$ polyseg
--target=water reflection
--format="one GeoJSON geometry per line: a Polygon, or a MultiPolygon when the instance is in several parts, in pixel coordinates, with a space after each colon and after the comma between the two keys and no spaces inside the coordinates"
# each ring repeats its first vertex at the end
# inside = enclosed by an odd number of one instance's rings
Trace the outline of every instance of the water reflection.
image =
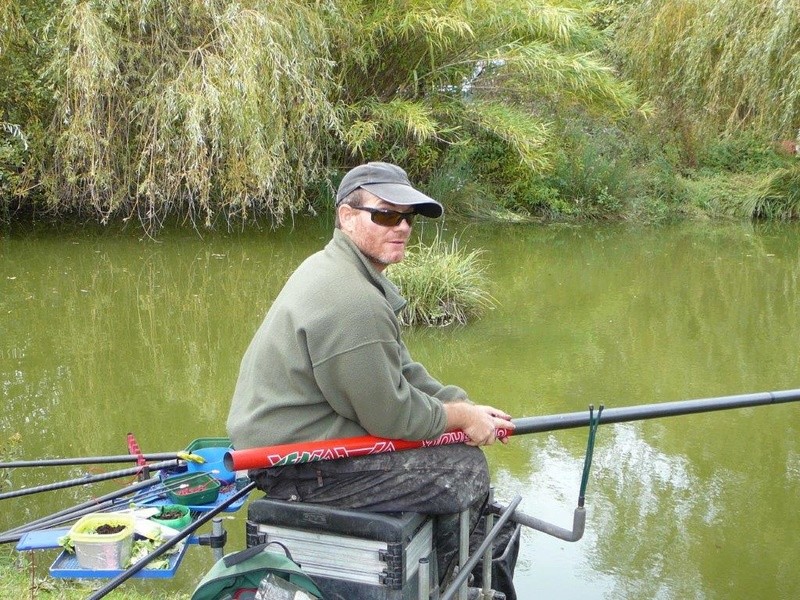
{"type": "MultiPolygon", "coordinates": [[[[758,228],[749,225],[683,226],[649,229],[608,226],[530,228],[477,226],[447,222],[444,228],[465,246],[484,248],[497,305],[483,320],[464,327],[408,331],[407,342],[414,355],[442,380],[462,385],[476,401],[497,405],[517,416],[570,412],[601,404],[611,407],[799,387],[797,341],[800,337],[800,238],[797,226],[758,228]]],[[[155,242],[127,234],[87,231],[17,236],[0,241],[0,385],[5,410],[0,415],[0,442],[19,431],[24,458],[126,453],[125,434],[133,431],[145,452],[178,451],[195,438],[224,436],[224,421],[242,353],[285,278],[303,258],[325,244],[330,226],[299,223],[294,231],[208,236],[174,232],[155,242]]],[[[522,598],[792,599],[800,596],[795,564],[800,557],[800,516],[795,506],[800,490],[797,404],[600,427],[587,500],[589,518],[585,538],[573,545],[527,531],[518,574],[522,598]]],[[[488,450],[499,496],[523,493],[523,511],[568,527],[580,484],[586,431],[567,431],[516,438],[507,446],[488,450]]],[[[0,520],[3,529],[113,489],[112,484],[33,496],[24,502],[6,501],[0,520]]],[[[81,476],[84,469],[24,469],[9,474],[13,489],[81,476]]],[[[189,587],[209,557],[190,556],[189,570],[167,586],[189,587]]],[[[236,523],[231,543],[243,543],[236,523]]]]}

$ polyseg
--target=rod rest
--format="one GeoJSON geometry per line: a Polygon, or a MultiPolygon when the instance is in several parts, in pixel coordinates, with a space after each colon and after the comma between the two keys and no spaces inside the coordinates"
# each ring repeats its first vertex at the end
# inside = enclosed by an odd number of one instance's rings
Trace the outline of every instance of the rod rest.
{"type": "MultiPolygon", "coordinates": [[[[575,542],[581,539],[585,531],[586,513],[584,507],[576,507],[573,516],[573,528],[570,530],[547,522],[517,510],[514,510],[510,518],[512,521],[531,528],[562,540],[570,542],[575,542]]],[[[487,509],[497,515],[506,508],[498,503],[493,503],[487,509]]]]}

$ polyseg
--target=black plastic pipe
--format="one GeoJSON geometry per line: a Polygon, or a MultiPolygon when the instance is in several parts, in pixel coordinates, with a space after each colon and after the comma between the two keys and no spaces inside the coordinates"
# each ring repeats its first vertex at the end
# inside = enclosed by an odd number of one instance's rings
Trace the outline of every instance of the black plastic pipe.
{"type": "Polygon", "coordinates": [[[84,477],[27,488],[0,493],[0,500],[14,498],[41,492],[57,490],[82,485],[136,475],[146,468],[153,471],[169,467],[178,466],[181,464],[178,460],[163,461],[163,462],[128,468],[96,475],[89,475],[84,477]]]}

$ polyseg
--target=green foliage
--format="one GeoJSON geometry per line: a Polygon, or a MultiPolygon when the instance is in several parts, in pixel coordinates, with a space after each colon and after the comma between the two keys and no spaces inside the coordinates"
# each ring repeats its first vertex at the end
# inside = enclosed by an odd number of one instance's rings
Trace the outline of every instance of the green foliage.
{"type": "MultiPolygon", "coordinates": [[[[549,166],[548,156],[544,146],[548,136],[548,127],[537,119],[531,119],[521,110],[491,102],[474,101],[468,104],[465,116],[481,138],[500,141],[505,153],[509,155],[529,173],[545,169],[549,166]]],[[[476,151],[475,156],[479,161],[479,156],[476,151]]],[[[476,145],[472,147],[477,150],[476,145]]]]}
{"type": "Polygon", "coordinates": [[[736,135],[729,135],[718,138],[714,138],[699,147],[697,167],[736,173],[745,172],[755,172],[785,166],[787,159],[780,157],[773,149],[771,145],[760,136],[747,132],[743,132],[736,135]]]}
{"type": "Polygon", "coordinates": [[[327,55],[328,36],[319,11],[300,2],[196,3],[174,0],[163,6],[150,3],[98,3],[67,0],[55,31],[55,52],[48,73],[58,95],[54,156],[47,188],[52,198],[70,198],[78,205],[88,204],[106,221],[112,214],[135,215],[149,228],[157,227],[177,206],[187,218],[212,225],[218,212],[246,219],[264,211],[277,220],[303,206],[303,186],[322,171],[321,139],[336,119],[327,97],[331,65],[327,55]]]}
{"type": "MultiPolygon", "coordinates": [[[[712,138],[698,145],[696,168],[687,170],[685,174],[672,178],[674,197],[681,206],[680,211],[692,215],[719,218],[754,218],[783,220],[794,219],[798,216],[797,193],[793,185],[797,186],[797,159],[790,157],[782,156],[775,152],[772,146],[757,135],[745,131],[716,138],[712,138]]],[[[661,189],[670,189],[664,184],[661,189]]]]}
{"type": "MultiPolygon", "coordinates": [[[[440,200],[445,206],[448,214],[454,214],[478,220],[486,220],[496,222],[519,223],[530,222],[532,219],[519,211],[518,207],[512,206],[508,200],[507,193],[496,181],[486,176],[487,157],[482,154],[478,160],[471,160],[471,154],[478,151],[474,146],[458,148],[448,153],[445,160],[432,174],[425,188],[428,194],[440,200]]],[[[480,144],[483,149],[491,143],[487,141],[480,144]]]]}
{"type": "Polygon", "coordinates": [[[671,195],[683,205],[683,209],[713,216],[723,215],[775,218],[794,218],[795,209],[789,184],[793,181],[790,158],[781,157],[774,151],[773,140],[795,140],[800,117],[800,13],[785,3],[756,0],[655,0],[628,4],[615,26],[617,49],[626,71],[649,96],[659,99],[654,135],[679,149],[678,160],[684,164],[684,177],[675,177],[671,195]],[[778,169],[771,177],[765,172],[778,169]]]}
{"type": "Polygon", "coordinates": [[[553,168],[539,176],[535,186],[540,190],[529,197],[529,201],[538,202],[546,200],[546,209],[554,216],[577,216],[596,219],[617,219],[624,211],[628,200],[635,195],[637,182],[633,179],[635,160],[633,149],[634,137],[612,123],[575,111],[555,123],[557,143],[553,143],[553,168]]]}
{"type": "Polygon", "coordinates": [[[461,147],[452,150],[447,154],[446,158],[432,174],[425,187],[425,192],[443,203],[448,214],[471,215],[475,206],[484,204],[495,205],[496,200],[491,189],[481,183],[475,173],[473,164],[467,155],[471,150],[461,147]]]}
{"type": "Polygon", "coordinates": [[[564,148],[557,156],[553,173],[545,179],[574,210],[593,218],[601,218],[618,214],[622,207],[622,202],[628,195],[630,165],[627,155],[618,156],[601,144],[589,143],[576,148],[564,148]]]}
{"type": "Polygon", "coordinates": [[[678,168],[680,159],[674,146],[655,136],[650,127],[636,120],[614,122],[579,110],[558,112],[554,110],[551,114],[551,135],[543,150],[550,162],[550,168],[531,172],[502,139],[489,137],[450,153],[442,168],[431,180],[430,192],[445,201],[449,211],[492,220],[525,222],[533,220],[568,219],[626,219],[661,220],[684,212],[684,204],[691,205],[678,168]]]}
{"type": "Polygon", "coordinates": [[[428,0],[400,4],[367,4],[360,2],[339,2],[336,48],[338,104],[343,116],[344,164],[381,157],[403,163],[413,177],[424,178],[455,162],[468,160],[480,171],[492,170],[479,165],[484,155],[476,150],[488,140],[500,142],[526,178],[549,165],[545,146],[550,129],[534,107],[544,98],[566,105],[577,103],[618,115],[633,111],[640,104],[630,88],[615,78],[611,69],[591,50],[600,47],[602,39],[589,23],[590,10],[557,2],[512,0],[501,3],[482,1],[459,3],[428,0]],[[447,157],[450,152],[459,154],[454,161],[447,157]],[[427,148],[419,153],[414,148],[427,148]]]}
{"type": "Polygon", "coordinates": [[[400,314],[400,321],[406,325],[446,326],[455,323],[464,324],[469,320],[478,317],[495,304],[486,287],[485,266],[480,259],[481,251],[475,250],[468,252],[459,247],[455,238],[450,245],[437,236],[430,244],[418,243],[410,247],[403,262],[391,266],[387,274],[409,301],[400,314]]]}
{"type": "Polygon", "coordinates": [[[745,129],[755,130],[775,139],[794,138],[800,121],[800,15],[795,3],[766,0],[653,0],[646,2],[631,3],[624,19],[619,21],[615,39],[627,72],[650,97],[662,99],[662,107],[670,117],[684,119],[701,138],[721,130],[729,132],[745,129]]]}
{"type": "Polygon", "coordinates": [[[746,173],[738,173],[700,172],[688,177],[678,178],[684,190],[685,211],[690,213],[694,211],[698,214],[718,218],[722,217],[743,218],[750,218],[752,214],[753,191],[759,180],[759,176],[746,173]]]}
{"type": "Polygon", "coordinates": [[[12,195],[21,187],[21,173],[25,165],[29,146],[27,137],[18,125],[0,121],[0,208],[9,206],[12,195]]]}
{"type": "Polygon", "coordinates": [[[754,200],[750,214],[754,218],[783,221],[800,219],[800,163],[793,166],[778,170],[766,177],[755,189],[754,200]]]}
{"type": "MultiPolygon", "coordinates": [[[[592,10],[580,4],[546,0],[469,1],[419,0],[402,3],[326,0],[319,2],[248,0],[244,3],[169,1],[165,3],[87,0],[68,0],[56,5],[39,0],[17,3],[3,0],[0,11],[10,25],[0,27],[0,109],[5,132],[0,139],[0,192],[3,198],[35,189],[53,211],[95,214],[102,223],[117,218],[139,220],[147,230],[157,230],[171,214],[205,226],[233,219],[245,221],[265,215],[277,223],[309,206],[308,190],[328,188],[340,170],[365,159],[387,159],[402,163],[417,182],[429,178],[445,163],[450,150],[476,146],[487,139],[503,143],[525,179],[548,168],[549,125],[536,110],[543,101],[621,116],[639,108],[639,100],[597,53],[605,40],[591,25],[592,10]]],[[[480,152],[471,152],[470,161],[481,162],[480,152]]]]}
{"type": "Polygon", "coordinates": [[[531,176],[531,172],[504,140],[491,136],[487,136],[479,139],[478,143],[451,155],[452,160],[458,162],[469,178],[479,186],[470,203],[473,208],[473,214],[480,214],[474,210],[481,196],[490,201],[490,205],[516,209],[528,209],[525,201],[531,176]]]}
{"type": "Polygon", "coordinates": [[[605,30],[614,27],[620,18],[624,16],[630,5],[638,2],[641,0],[595,0],[594,2],[596,9],[592,16],[592,22],[594,26],[601,30],[605,30]]]}
{"type": "Polygon", "coordinates": [[[636,167],[631,175],[635,180],[636,191],[633,202],[638,205],[637,210],[630,216],[648,221],[659,220],[672,216],[683,211],[685,206],[689,206],[693,204],[692,198],[688,192],[684,179],[674,164],[664,155],[659,155],[646,163],[636,167]],[[646,199],[646,206],[643,206],[642,199],[646,199]]]}
{"type": "Polygon", "coordinates": [[[34,187],[38,175],[36,155],[41,145],[41,122],[49,119],[51,107],[51,94],[39,77],[45,61],[45,48],[36,38],[35,31],[43,27],[52,9],[49,4],[43,1],[13,2],[9,0],[0,0],[0,216],[0,221],[7,217],[7,213],[15,198],[24,198],[34,187]]]}

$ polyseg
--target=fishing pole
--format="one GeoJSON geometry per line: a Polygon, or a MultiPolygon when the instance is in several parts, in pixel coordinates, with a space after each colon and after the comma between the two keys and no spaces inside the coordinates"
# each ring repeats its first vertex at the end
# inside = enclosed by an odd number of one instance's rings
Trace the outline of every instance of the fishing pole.
{"type": "MultiPolygon", "coordinates": [[[[452,431],[432,440],[397,440],[367,435],[355,437],[295,443],[225,452],[223,463],[228,470],[237,471],[350,457],[467,442],[469,438],[461,431],[452,431]]],[[[596,419],[597,424],[618,423],[725,410],[786,403],[800,401],[800,389],[745,394],[605,409],[596,419]]],[[[497,429],[496,437],[502,439],[509,436],[553,431],[588,426],[593,423],[593,417],[585,412],[560,414],[512,419],[515,430],[497,429]]]]}
{"type": "MultiPolygon", "coordinates": [[[[142,470],[142,466],[137,466],[126,469],[118,470],[92,476],[88,476],[13,491],[0,493],[0,500],[19,497],[45,491],[51,491],[81,485],[109,480],[139,474],[142,470]]],[[[150,469],[155,470],[173,467],[180,466],[180,461],[176,460],[170,460],[157,463],[146,466],[150,469]]]]}
{"type": "MultiPolygon", "coordinates": [[[[61,466],[67,466],[91,464],[108,464],[113,463],[136,462],[140,460],[140,455],[134,455],[128,454],[122,455],[47,459],[14,461],[8,462],[0,462],[0,469],[9,468],[32,467],[61,466]]],[[[204,459],[200,456],[181,451],[183,452],[143,454],[141,456],[145,461],[159,461],[180,459],[183,460],[202,463],[204,459]]]]}
{"type": "Polygon", "coordinates": [[[86,514],[114,509],[124,503],[141,502],[155,498],[166,493],[161,483],[161,476],[155,475],[149,479],[133,484],[99,497],[43,517],[0,533],[0,544],[19,541],[24,534],[33,531],[52,527],[75,519],[86,514]],[[137,494],[133,499],[125,499],[124,495],[137,494]]]}
{"type": "Polygon", "coordinates": [[[163,554],[183,540],[187,538],[203,525],[237,501],[247,496],[256,486],[255,482],[251,482],[208,512],[203,513],[201,517],[184,529],[177,535],[171,538],[152,552],[141,559],[89,596],[86,600],[98,600],[103,597],[140,571],[154,559],[163,554]]]}

